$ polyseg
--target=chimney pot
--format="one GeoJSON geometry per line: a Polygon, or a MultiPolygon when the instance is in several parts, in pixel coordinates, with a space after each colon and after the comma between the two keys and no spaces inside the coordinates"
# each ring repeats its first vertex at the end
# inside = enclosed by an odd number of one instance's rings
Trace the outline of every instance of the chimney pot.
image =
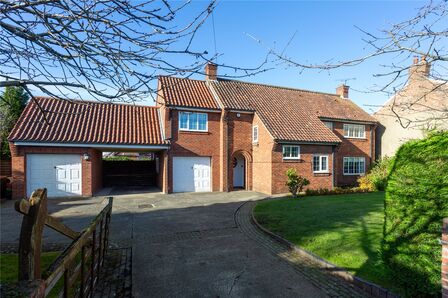
{"type": "Polygon", "coordinates": [[[217,80],[217,65],[213,63],[210,62],[206,64],[205,69],[205,76],[206,80],[217,80]]]}
{"type": "Polygon", "coordinates": [[[350,87],[344,84],[343,84],[336,88],[336,94],[340,96],[342,98],[346,98],[346,100],[349,96],[349,89],[350,87]]]}

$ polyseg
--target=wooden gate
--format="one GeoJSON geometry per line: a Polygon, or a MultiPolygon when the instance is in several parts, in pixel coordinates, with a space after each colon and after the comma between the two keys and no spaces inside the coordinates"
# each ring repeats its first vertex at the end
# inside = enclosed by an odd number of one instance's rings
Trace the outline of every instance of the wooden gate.
{"type": "Polygon", "coordinates": [[[98,280],[99,273],[104,261],[108,246],[109,226],[111,216],[113,200],[111,196],[102,202],[105,206],[90,224],[81,232],[73,231],[58,220],[47,213],[47,189],[39,189],[33,192],[29,200],[22,200],[17,202],[15,207],[17,211],[24,215],[21,230],[19,246],[19,282],[26,283],[25,291],[20,287],[19,291],[30,297],[44,297],[50,293],[59,297],[92,297],[98,280]],[[40,265],[43,229],[45,225],[74,240],[43,273],[40,265]]]}

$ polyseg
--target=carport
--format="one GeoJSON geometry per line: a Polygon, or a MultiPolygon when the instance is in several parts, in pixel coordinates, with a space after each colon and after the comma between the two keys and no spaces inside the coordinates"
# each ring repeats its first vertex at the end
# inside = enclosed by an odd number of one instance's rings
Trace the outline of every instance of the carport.
{"type": "Polygon", "coordinates": [[[13,198],[17,199],[29,195],[36,188],[47,187],[49,197],[84,196],[91,196],[100,191],[105,185],[154,185],[166,191],[164,184],[166,153],[168,145],[163,136],[158,107],[78,101],[72,101],[43,97],[39,97],[28,104],[8,138],[12,156],[12,184],[13,198]],[[134,167],[130,164],[125,166],[103,164],[102,152],[119,152],[153,152],[156,158],[145,166],[134,167]],[[111,171],[116,174],[114,179],[106,174],[111,171]]]}

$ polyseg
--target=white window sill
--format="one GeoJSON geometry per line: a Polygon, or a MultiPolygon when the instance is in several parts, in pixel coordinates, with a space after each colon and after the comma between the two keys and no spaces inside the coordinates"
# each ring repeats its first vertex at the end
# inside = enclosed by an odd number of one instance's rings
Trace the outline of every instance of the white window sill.
{"type": "Polygon", "coordinates": [[[342,175],[347,176],[358,176],[366,174],[364,173],[345,173],[342,175]]]}
{"type": "Polygon", "coordinates": [[[283,157],[283,160],[292,161],[296,160],[300,160],[300,157],[294,158],[287,158],[283,157]]]}
{"type": "Polygon", "coordinates": [[[179,129],[179,131],[186,132],[208,132],[208,130],[198,130],[184,129],[179,129]]]}
{"type": "Polygon", "coordinates": [[[367,138],[365,137],[352,137],[344,136],[344,138],[349,139],[354,139],[363,140],[367,140],[367,138]]]}
{"type": "Polygon", "coordinates": [[[327,174],[330,172],[328,171],[313,171],[314,174],[327,174]]]}

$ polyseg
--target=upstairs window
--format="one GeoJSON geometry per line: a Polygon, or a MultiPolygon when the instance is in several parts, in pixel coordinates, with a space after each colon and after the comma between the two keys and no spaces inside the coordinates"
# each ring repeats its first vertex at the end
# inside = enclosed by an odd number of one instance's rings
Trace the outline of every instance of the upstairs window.
{"type": "Polygon", "coordinates": [[[283,159],[288,160],[295,160],[300,159],[300,146],[284,145],[283,146],[283,159]]]}
{"type": "Polygon", "coordinates": [[[357,175],[364,174],[365,172],[365,158],[363,157],[344,157],[343,161],[344,165],[344,175],[357,175]]]}
{"type": "Polygon", "coordinates": [[[326,122],[323,122],[325,126],[326,126],[331,130],[333,130],[333,122],[329,122],[325,121],[326,122]]]}
{"type": "Polygon", "coordinates": [[[328,173],[328,155],[314,155],[313,158],[313,172],[316,173],[328,173]]]}
{"type": "Polygon", "coordinates": [[[208,116],[206,113],[184,112],[180,112],[179,115],[179,128],[180,130],[191,131],[207,131],[208,129],[207,124],[208,120],[208,116]]]}
{"type": "Polygon", "coordinates": [[[254,143],[258,143],[258,126],[253,126],[252,137],[253,144],[254,143]]]}
{"type": "Polygon", "coordinates": [[[365,127],[364,125],[352,124],[344,124],[343,127],[344,133],[344,137],[349,138],[365,138],[365,127]]]}

